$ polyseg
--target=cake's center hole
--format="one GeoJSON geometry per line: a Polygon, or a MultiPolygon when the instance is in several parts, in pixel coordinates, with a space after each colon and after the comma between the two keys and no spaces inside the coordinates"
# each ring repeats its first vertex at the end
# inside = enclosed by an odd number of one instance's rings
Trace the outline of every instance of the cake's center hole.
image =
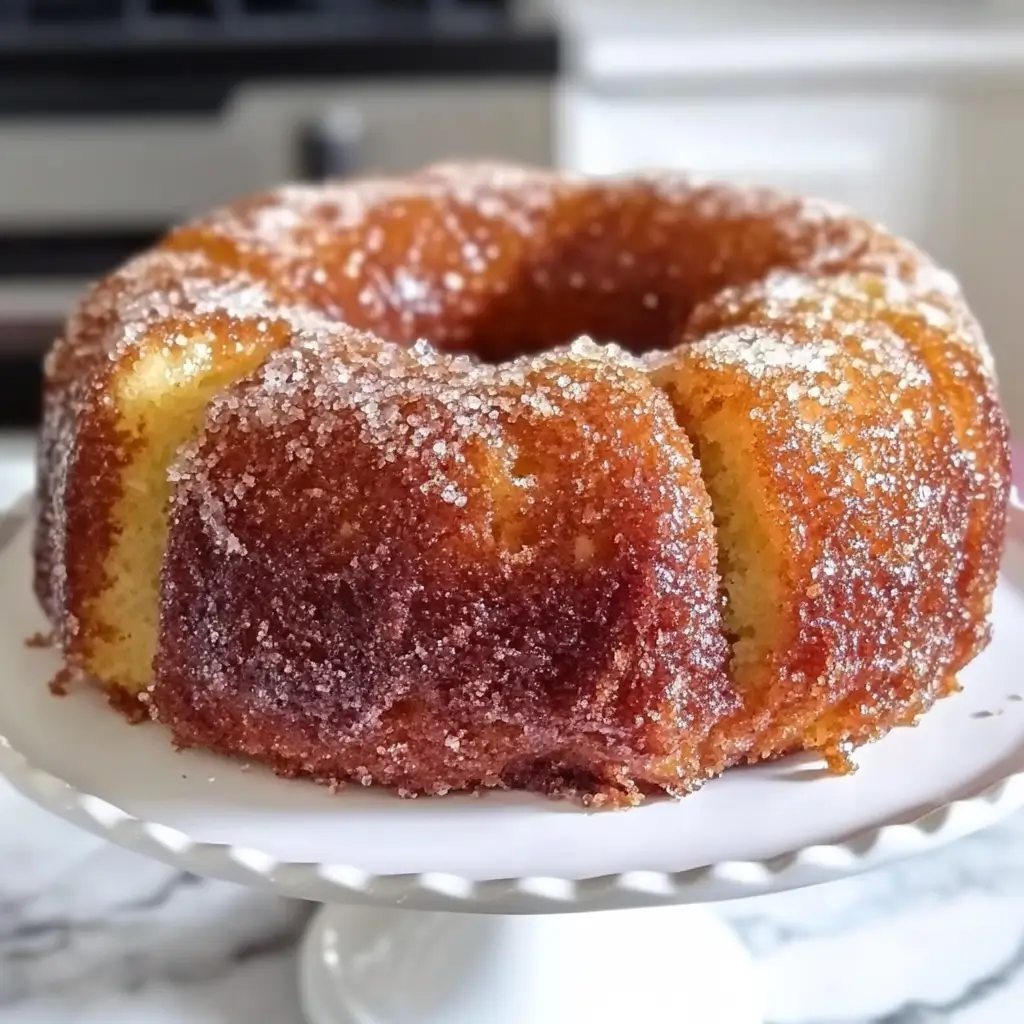
{"type": "Polygon", "coordinates": [[[454,331],[439,330],[437,344],[441,349],[468,351],[487,362],[500,363],[519,356],[533,354],[567,345],[584,335],[601,344],[613,343],[637,354],[667,348],[677,343],[688,311],[651,293],[649,306],[631,294],[613,296],[571,291],[538,296],[495,296],[487,300],[476,314],[464,320],[454,331]]]}
{"type": "Polygon", "coordinates": [[[552,233],[550,248],[541,259],[524,259],[522,265],[499,258],[493,266],[476,273],[445,273],[429,283],[429,295],[413,295],[389,282],[377,289],[388,296],[387,328],[397,329],[409,343],[422,336],[445,351],[470,351],[486,362],[498,362],[563,346],[584,335],[600,343],[614,343],[638,354],[675,345],[697,302],[718,287],[717,281],[688,281],[689,271],[680,264],[621,247],[617,237],[628,233],[628,226],[607,224],[594,236],[585,222],[567,239],[552,233]]]}

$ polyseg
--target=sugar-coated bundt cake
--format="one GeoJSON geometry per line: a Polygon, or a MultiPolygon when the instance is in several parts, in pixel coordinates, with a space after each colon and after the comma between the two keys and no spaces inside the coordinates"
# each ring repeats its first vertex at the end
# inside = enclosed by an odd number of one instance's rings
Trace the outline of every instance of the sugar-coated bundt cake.
{"type": "Polygon", "coordinates": [[[69,666],[101,683],[120,707],[168,723],[177,742],[264,760],[280,771],[432,794],[484,785],[569,793],[595,803],[632,803],[651,792],[685,793],[730,764],[813,748],[840,764],[847,750],[921,714],[983,647],[1002,548],[1009,475],[1006,426],[986,345],[953,280],[908,243],[832,205],[668,175],[594,181],[511,167],[442,165],[407,178],[285,188],[248,199],[189,223],[92,289],[47,360],[35,584],[69,666]]]}

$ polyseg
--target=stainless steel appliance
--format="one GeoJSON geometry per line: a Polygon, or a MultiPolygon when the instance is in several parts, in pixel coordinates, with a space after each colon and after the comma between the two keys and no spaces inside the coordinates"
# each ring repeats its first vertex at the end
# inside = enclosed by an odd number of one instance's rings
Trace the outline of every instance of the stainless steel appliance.
{"type": "Polygon", "coordinates": [[[70,304],[87,283],[157,237],[168,225],[204,208],[287,179],[406,170],[448,156],[500,157],[537,163],[551,160],[551,90],[558,57],[557,37],[546,25],[524,25],[503,0],[0,0],[0,425],[32,421],[37,414],[39,358],[70,304]]]}

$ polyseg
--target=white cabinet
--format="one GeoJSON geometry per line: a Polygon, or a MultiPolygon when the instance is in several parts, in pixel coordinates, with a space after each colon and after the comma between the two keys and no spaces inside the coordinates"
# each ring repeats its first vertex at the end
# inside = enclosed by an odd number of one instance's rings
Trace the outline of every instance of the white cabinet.
{"type": "Polygon", "coordinates": [[[592,174],[616,174],[639,168],[678,168],[715,178],[773,186],[796,193],[829,199],[849,206],[939,251],[947,247],[942,218],[936,216],[954,190],[954,163],[944,158],[941,106],[928,95],[868,94],[737,96],[710,97],[693,94],[617,95],[570,85],[560,94],[559,160],[563,167],[592,174]]]}
{"type": "Polygon", "coordinates": [[[12,504],[30,490],[33,485],[35,470],[34,460],[35,438],[28,434],[0,432],[0,514],[12,504]]]}

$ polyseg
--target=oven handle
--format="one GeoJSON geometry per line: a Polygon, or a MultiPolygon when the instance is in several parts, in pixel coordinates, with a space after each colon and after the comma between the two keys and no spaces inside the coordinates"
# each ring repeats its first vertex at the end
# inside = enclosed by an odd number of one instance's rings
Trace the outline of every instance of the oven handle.
{"type": "Polygon", "coordinates": [[[349,106],[331,108],[324,116],[300,129],[298,148],[299,164],[298,173],[306,181],[320,181],[330,178],[344,178],[354,176],[360,169],[359,151],[365,136],[365,122],[359,110],[349,106]]]}

